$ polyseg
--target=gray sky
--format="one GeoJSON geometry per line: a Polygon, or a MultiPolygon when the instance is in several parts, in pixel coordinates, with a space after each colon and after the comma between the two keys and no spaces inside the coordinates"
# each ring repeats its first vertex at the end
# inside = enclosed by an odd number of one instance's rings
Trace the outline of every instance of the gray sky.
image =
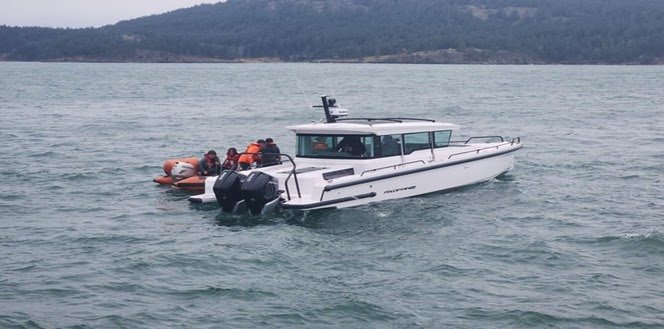
{"type": "Polygon", "coordinates": [[[114,24],[121,20],[125,20],[154,14],[158,14],[177,9],[189,7],[203,3],[215,3],[221,0],[0,0],[0,25],[23,26],[70,27],[74,28],[83,27],[98,27],[110,24],[114,24]]]}

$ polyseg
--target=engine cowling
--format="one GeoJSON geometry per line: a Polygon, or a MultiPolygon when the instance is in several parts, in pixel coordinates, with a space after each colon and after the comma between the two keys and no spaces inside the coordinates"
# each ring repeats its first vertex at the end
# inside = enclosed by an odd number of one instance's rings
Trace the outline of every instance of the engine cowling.
{"type": "Polygon", "coordinates": [[[254,171],[248,175],[241,185],[240,192],[245,202],[247,207],[252,214],[261,214],[265,206],[269,204],[272,205],[278,202],[279,197],[278,182],[277,178],[262,172],[254,171]]]}
{"type": "Polygon", "coordinates": [[[217,200],[223,211],[228,212],[232,212],[234,209],[237,203],[243,199],[241,193],[240,188],[242,183],[246,178],[246,176],[235,171],[227,170],[223,170],[218,177],[213,187],[213,191],[217,200]]]}
{"type": "Polygon", "coordinates": [[[181,162],[177,161],[179,162],[175,162],[171,170],[171,175],[173,182],[177,182],[186,178],[193,177],[196,173],[196,167],[189,163],[185,162],[181,162]]]}

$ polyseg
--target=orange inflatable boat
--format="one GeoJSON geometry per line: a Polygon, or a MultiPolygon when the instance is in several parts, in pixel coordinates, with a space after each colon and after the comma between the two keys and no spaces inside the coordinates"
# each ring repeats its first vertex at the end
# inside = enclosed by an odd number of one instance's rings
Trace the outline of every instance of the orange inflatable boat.
{"type": "Polygon", "coordinates": [[[197,164],[198,166],[198,158],[192,157],[189,158],[173,159],[165,161],[163,168],[165,175],[153,179],[153,182],[164,185],[172,185],[175,183],[187,178],[195,177],[198,173],[197,164]]]}

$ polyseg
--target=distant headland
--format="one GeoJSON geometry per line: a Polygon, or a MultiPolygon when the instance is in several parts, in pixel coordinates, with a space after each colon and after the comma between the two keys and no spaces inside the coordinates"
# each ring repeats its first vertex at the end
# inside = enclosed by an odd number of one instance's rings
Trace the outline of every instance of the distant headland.
{"type": "Polygon", "coordinates": [[[642,0],[619,1],[613,0],[436,0],[403,1],[382,0],[229,0],[126,21],[98,28],[70,29],[0,26],[0,61],[197,63],[294,62],[475,64],[664,64],[664,1],[642,0]]]}

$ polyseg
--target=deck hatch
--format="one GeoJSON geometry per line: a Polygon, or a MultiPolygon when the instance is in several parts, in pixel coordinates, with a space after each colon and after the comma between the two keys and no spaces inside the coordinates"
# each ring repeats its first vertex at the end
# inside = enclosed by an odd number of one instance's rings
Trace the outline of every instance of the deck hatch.
{"type": "Polygon", "coordinates": [[[323,177],[325,180],[329,180],[341,177],[346,176],[354,175],[354,169],[353,168],[349,168],[345,169],[323,173],[323,177]]]}

